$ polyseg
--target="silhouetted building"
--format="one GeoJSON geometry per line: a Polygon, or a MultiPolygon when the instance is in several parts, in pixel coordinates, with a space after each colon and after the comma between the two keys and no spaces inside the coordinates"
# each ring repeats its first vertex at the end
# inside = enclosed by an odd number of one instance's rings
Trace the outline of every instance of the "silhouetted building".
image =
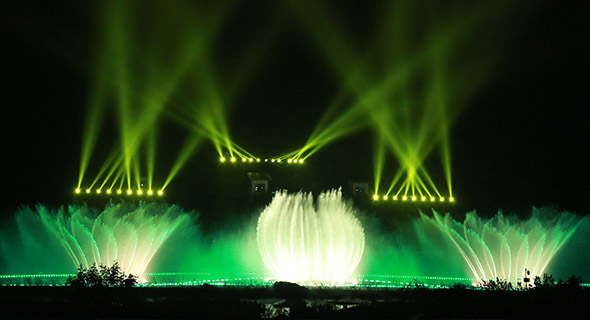
{"type": "Polygon", "coordinates": [[[251,182],[251,192],[254,194],[264,194],[268,193],[269,187],[269,182],[272,180],[270,174],[262,172],[247,172],[248,176],[251,182]]]}

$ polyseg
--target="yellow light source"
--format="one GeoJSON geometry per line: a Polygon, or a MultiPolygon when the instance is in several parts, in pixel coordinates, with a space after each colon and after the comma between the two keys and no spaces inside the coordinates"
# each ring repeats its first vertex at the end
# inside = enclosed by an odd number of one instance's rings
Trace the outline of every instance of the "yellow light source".
{"type": "Polygon", "coordinates": [[[379,197],[376,193],[373,197],[373,200],[378,200],[379,198],[379,197]]]}
{"type": "Polygon", "coordinates": [[[121,194],[122,192],[123,191],[119,189],[118,191],[117,189],[117,194],[121,194]]]}
{"type": "Polygon", "coordinates": [[[293,160],[292,159],[288,159],[288,163],[292,163],[293,160]]]}
{"type": "Polygon", "coordinates": [[[441,197],[440,200],[442,202],[444,202],[445,199],[443,198],[445,197],[441,197]]]}
{"type": "Polygon", "coordinates": [[[159,194],[160,196],[163,195],[163,191],[161,190],[159,190],[158,192],[158,196],[159,194]]]}
{"type": "Polygon", "coordinates": [[[394,195],[393,200],[398,200],[398,198],[399,197],[395,196],[394,195]]]}
{"type": "Polygon", "coordinates": [[[233,156],[231,159],[231,162],[235,162],[236,160],[235,156],[234,158],[233,156]]]}
{"type": "Polygon", "coordinates": [[[75,193],[80,193],[81,191],[78,187],[76,190],[75,188],[75,193]]]}
{"type": "Polygon", "coordinates": [[[130,189],[128,189],[127,192],[128,195],[131,195],[132,194],[132,190],[130,189]]]}
{"type": "Polygon", "coordinates": [[[91,191],[91,189],[86,189],[86,193],[90,193],[91,191]]]}
{"type": "Polygon", "coordinates": [[[143,193],[141,189],[140,188],[137,192],[138,195],[142,195],[142,193],[143,193]]]}
{"type": "Polygon", "coordinates": [[[147,194],[151,196],[153,193],[153,191],[152,190],[148,190],[147,193],[147,194]]]}
{"type": "Polygon", "coordinates": [[[276,161],[280,163],[281,161],[281,159],[279,159],[276,161]]]}
{"type": "Polygon", "coordinates": [[[259,159],[256,159],[256,162],[261,162],[261,159],[257,158],[259,159]]]}
{"type": "Polygon", "coordinates": [[[254,160],[255,159],[251,158],[250,157],[249,162],[253,162],[254,160]]]}
{"type": "Polygon", "coordinates": [[[430,197],[430,201],[435,201],[435,198],[434,197],[430,197]]]}
{"type": "Polygon", "coordinates": [[[452,197],[450,197],[449,200],[450,202],[454,202],[454,198],[452,197]]]}
{"type": "Polygon", "coordinates": [[[265,159],[264,162],[268,162],[268,159],[265,159]]]}
{"type": "Polygon", "coordinates": [[[384,197],[383,195],[383,200],[387,200],[388,198],[388,197],[386,194],[384,197]]]}
{"type": "Polygon", "coordinates": [[[112,191],[109,189],[105,192],[108,194],[111,194],[112,191]]]}
{"type": "Polygon", "coordinates": [[[299,161],[300,164],[303,164],[304,162],[303,158],[302,160],[301,158],[299,161]]]}
{"type": "Polygon", "coordinates": [[[271,163],[272,161],[274,164],[275,160],[276,159],[271,159],[271,163]]]}
{"type": "Polygon", "coordinates": [[[97,194],[100,194],[101,192],[100,188],[99,190],[98,188],[96,191],[97,194]]]}
{"type": "Polygon", "coordinates": [[[426,197],[422,196],[421,199],[421,201],[426,201],[426,197]]]}
{"type": "Polygon", "coordinates": [[[221,157],[220,160],[220,162],[224,162],[227,160],[223,157],[221,157]]]}
{"type": "Polygon", "coordinates": [[[417,197],[416,199],[416,196],[413,196],[412,199],[412,201],[416,201],[417,197]]]}
{"type": "Polygon", "coordinates": [[[242,158],[242,162],[246,162],[247,159],[246,158],[242,158]]]}
{"type": "Polygon", "coordinates": [[[407,199],[407,196],[403,196],[402,199],[404,201],[408,200],[407,199]]]}

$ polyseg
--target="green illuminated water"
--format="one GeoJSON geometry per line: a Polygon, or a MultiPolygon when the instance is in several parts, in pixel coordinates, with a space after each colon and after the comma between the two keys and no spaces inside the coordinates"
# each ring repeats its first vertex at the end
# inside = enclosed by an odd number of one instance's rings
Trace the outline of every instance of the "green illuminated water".
{"type": "Polygon", "coordinates": [[[565,212],[555,213],[550,210],[533,208],[532,215],[527,219],[523,219],[513,216],[505,216],[501,212],[489,219],[479,218],[475,211],[467,213],[463,223],[454,220],[450,214],[442,215],[434,211],[432,217],[422,214],[418,223],[423,226],[431,225],[436,227],[447,237],[454,248],[460,255],[474,278],[479,282],[498,278],[515,283],[522,282],[524,278],[533,279],[537,276],[542,277],[553,259],[558,252],[567,242],[584,220],[578,216],[565,212]]]}
{"type": "Polygon", "coordinates": [[[315,203],[312,195],[279,193],[270,204],[258,211],[237,214],[233,221],[203,230],[195,214],[167,204],[109,204],[102,211],[78,205],[52,210],[42,206],[21,209],[15,214],[13,223],[3,223],[0,227],[0,283],[60,283],[80,265],[86,267],[94,263],[109,264],[116,259],[126,272],[143,274],[141,280],[156,284],[195,285],[206,283],[221,285],[263,285],[270,280],[286,280],[317,285],[342,283],[344,279],[348,285],[399,287],[418,280],[434,286],[456,282],[473,283],[496,278],[517,282],[522,280],[525,268],[531,271],[531,277],[547,272],[564,279],[574,274],[588,280],[588,257],[586,247],[590,237],[590,219],[549,209],[534,209],[532,215],[526,219],[498,214],[488,220],[470,212],[462,223],[447,215],[437,213],[412,215],[387,222],[388,217],[360,211],[343,199],[339,192],[331,191],[319,196],[315,203]]]}
{"type": "Polygon", "coordinates": [[[24,254],[24,259],[13,259],[21,262],[16,267],[21,272],[28,268],[28,264],[36,267],[30,272],[44,272],[56,270],[63,272],[74,270],[79,266],[87,268],[94,264],[110,266],[114,261],[118,261],[122,271],[140,276],[144,273],[152,260],[160,248],[177,228],[189,220],[189,216],[178,207],[154,203],[140,203],[139,205],[121,203],[107,205],[103,211],[92,210],[85,206],[73,205],[52,210],[40,205],[35,209],[25,208],[16,213],[16,222],[19,237],[22,242],[22,247],[13,248],[3,245],[4,250],[12,251],[16,258],[24,254]],[[24,250],[20,254],[17,250],[24,250]]]}

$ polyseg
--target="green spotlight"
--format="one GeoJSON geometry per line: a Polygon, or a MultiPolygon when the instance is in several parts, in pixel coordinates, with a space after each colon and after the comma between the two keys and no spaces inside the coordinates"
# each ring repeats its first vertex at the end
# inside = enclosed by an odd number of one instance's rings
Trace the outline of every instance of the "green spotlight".
{"type": "Polygon", "coordinates": [[[407,199],[407,196],[403,196],[402,199],[404,201],[408,200],[407,199]]]}
{"type": "Polygon", "coordinates": [[[234,157],[232,157],[231,160],[231,162],[236,162],[236,158],[234,157]]]}
{"type": "Polygon", "coordinates": [[[158,195],[162,196],[163,195],[163,191],[161,190],[159,190],[158,193],[158,195]]]}
{"type": "Polygon", "coordinates": [[[121,194],[122,192],[121,188],[120,190],[119,188],[117,191],[117,194],[121,194]]]}
{"type": "Polygon", "coordinates": [[[394,195],[393,200],[398,200],[398,198],[399,197],[395,196],[394,195]]]}
{"type": "Polygon", "coordinates": [[[111,194],[112,191],[109,189],[105,192],[108,194],[111,194]]]}
{"type": "Polygon", "coordinates": [[[132,190],[130,189],[128,189],[127,192],[128,195],[131,195],[132,194],[132,190]]]}
{"type": "Polygon", "coordinates": [[[259,159],[256,159],[256,162],[261,162],[261,159],[257,158],[259,159]]]}
{"type": "Polygon", "coordinates": [[[138,191],[137,189],[137,194],[140,195],[144,194],[143,193],[143,192],[140,188],[138,191]]]}
{"type": "Polygon", "coordinates": [[[224,162],[227,160],[223,157],[220,157],[220,162],[224,162]]]}
{"type": "Polygon", "coordinates": [[[288,163],[292,163],[293,160],[292,159],[288,159],[288,163]]]}
{"type": "Polygon", "coordinates": [[[380,197],[376,194],[373,196],[373,200],[377,201],[379,198],[380,197]]]}
{"type": "Polygon", "coordinates": [[[414,195],[412,198],[412,201],[416,201],[417,199],[416,195],[415,197],[414,195]]]}
{"type": "Polygon", "coordinates": [[[454,202],[454,198],[452,197],[450,197],[449,200],[450,202],[454,202]]]}
{"type": "Polygon", "coordinates": [[[271,162],[274,163],[275,161],[275,159],[271,159],[271,162]]]}
{"type": "Polygon", "coordinates": [[[253,158],[249,158],[249,162],[253,162],[253,158]]]}
{"type": "Polygon", "coordinates": [[[442,202],[444,202],[445,199],[443,198],[445,197],[441,197],[440,200],[442,202]]]}
{"type": "Polygon", "coordinates": [[[384,197],[383,195],[383,200],[387,200],[388,198],[388,197],[386,194],[384,197]]]}
{"type": "Polygon", "coordinates": [[[299,161],[300,164],[303,164],[304,162],[303,158],[302,160],[301,158],[299,161]]]}
{"type": "Polygon", "coordinates": [[[81,192],[80,188],[76,188],[78,189],[75,189],[75,193],[79,194],[81,192]]]}
{"type": "Polygon", "coordinates": [[[435,198],[434,197],[430,197],[430,201],[435,201],[435,198]]]}
{"type": "Polygon", "coordinates": [[[97,194],[100,194],[101,192],[100,188],[99,190],[98,188],[96,191],[97,194]]]}
{"type": "Polygon", "coordinates": [[[147,193],[147,194],[151,196],[153,193],[153,191],[152,190],[148,190],[147,193]]]}
{"type": "Polygon", "coordinates": [[[264,162],[268,162],[268,159],[265,159],[264,162]]]}
{"type": "Polygon", "coordinates": [[[421,199],[421,201],[426,201],[426,197],[422,196],[421,199]]]}
{"type": "Polygon", "coordinates": [[[91,190],[90,189],[86,189],[86,192],[87,194],[91,192],[91,190]]]}
{"type": "Polygon", "coordinates": [[[276,161],[280,163],[281,161],[281,159],[279,159],[276,161]]]}
{"type": "Polygon", "coordinates": [[[242,162],[246,162],[246,158],[242,158],[242,162]]]}

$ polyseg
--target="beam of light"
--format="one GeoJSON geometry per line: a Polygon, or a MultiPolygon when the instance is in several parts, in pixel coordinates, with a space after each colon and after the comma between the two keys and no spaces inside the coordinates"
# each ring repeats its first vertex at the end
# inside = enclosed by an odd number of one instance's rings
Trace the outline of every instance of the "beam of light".
{"type": "Polygon", "coordinates": [[[132,166],[133,172],[135,179],[135,186],[138,186],[138,188],[141,184],[141,170],[139,158],[140,157],[136,156],[132,158],[132,166]]]}
{"type": "Polygon", "coordinates": [[[130,166],[131,160],[131,153],[128,144],[131,134],[130,115],[130,95],[128,67],[130,51],[130,45],[132,36],[130,33],[132,28],[128,26],[132,22],[127,12],[129,3],[113,2],[107,6],[105,5],[103,24],[105,47],[105,54],[112,56],[113,75],[117,101],[117,107],[121,139],[122,150],[124,157],[124,163],[129,186],[131,183],[131,170],[130,166]]]}
{"type": "Polygon", "coordinates": [[[100,124],[102,121],[104,112],[103,103],[105,92],[105,80],[97,76],[98,78],[95,82],[90,97],[82,136],[82,144],[80,166],[78,180],[78,189],[81,186],[95,145],[99,134],[100,124]]]}
{"type": "Polygon", "coordinates": [[[112,170],[112,166],[117,166],[124,159],[116,152],[111,151],[111,152],[107,157],[107,158],[101,167],[99,171],[89,187],[90,188],[92,188],[98,181],[102,176],[107,169],[109,168],[109,174],[112,170]]]}
{"type": "MultiPolygon", "coordinates": [[[[385,194],[390,194],[396,185],[399,180],[402,176],[404,172],[405,171],[400,168],[398,168],[387,190],[387,193],[385,194]]],[[[396,193],[396,194],[397,195],[399,192],[396,193]]]]}
{"type": "MultiPolygon", "coordinates": [[[[99,55],[108,57],[110,68],[106,68],[102,73],[112,79],[111,86],[115,93],[117,114],[119,122],[121,145],[128,188],[132,185],[131,179],[134,175],[134,183],[138,183],[141,176],[140,163],[138,159],[138,150],[159,118],[167,101],[194,62],[209,45],[212,41],[214,32],[217,30],[231,6],[230,1],[208,8],[208,15],[202,15],[203,19],[194,20],[194,15],[200,13],[189,6],[180,3],[149,6],[140,15],[131,2],[124,3],[107,1],[102,8],[102,44],[99,55]],[[134,31],[138,20],[143,19],[146,14],[155,13],[156,6],[158,12],[144,31],[152,36],[140,39],[134,31]],[[178,26],[177,31],[171,38],[170,33],[163,33],[162,25],[168,27],[172,25],[178,26]],[[158,41],[168,36],[169,42],[158,41]],[[171,14],[161,15],[162,10],[171,14]],[[170,43],[173,43],[175,50],[171,50],[170,43]],[[146,47],[145,53],[140,51],[146,47]]],[[[156,146],[147,141],[147,162],[153,162],[155,152],[151,152],[150,148],[156,146]]],[[[147,164],[148,183],[153,184],[153,164],[147,164]]]]}
{"type": "Polygon", "coordinates": [[[168,115],[178,122],[182,124],[193,131],[193,135],[197,135],[203,137],[207,137],[209,140],[214,141],[217,146],[219,146],[219,153],[221,154],[220,158],[224,158],[221,147],[225,147],[230,155],[229,159],[232,163],[236,157],[243,158],[256,158],[256,157],[241,147],[230,141],[226,144],[226,140],[221,133],[215,131],[210,128],[205,128],[201,126],[202,122],[195,123],[189,120],[185,117],[183,117],[176,113],[172,113],[168,115]]]}
{"type": "MultiPolygon", "coordinates": [[[[121,157],[119,157],[112,166],[111,164],[108,172],[100,186],[99,189],[102,189],[112,176],[115,171],[117,171],[118,167],[120,169],[124,168],[121,165],[123,158],[121,157]]],[[[113,182],[114,184],[114,179],[113,182]]]]}
{"type": "Polygon", "coordinates": [[[190,157],[195,150],[203,140],[203,136],[191,134],[187,139],[183,145],[165,181],[160,190],[163,192],[169,184],[178,173],[185,163],[190,157]]]}
{"type": "Polygon", "coordinates": [[[123,168],[123,175],[121,179],[120,180],[118,190],[119,188],[119,190],[123,188],[124,181],[126,180],[125,178],[126,172],[125,167],[121,167],[123,168]]]}
{"type": "MultiPolygon", "coordinates": [[[[425,28],[425,40],[418,40],[423,45],[417,51],[405,33],[411,20],[405,16],[413,6],[405,3],[387,3],[392,6],[382,11],[387,19],[381,19],[385,24],[375,42],[388,48],[386,63],[377,67],[383,71],[382,78],[390,80],[383,81],[370,72],[368,62],[379,61],[374,53],[381,50],[370,53],[375,59],[362,60],[339,30],[329,13],[321,4],[315,3],[305,7],[297,2],[288,2],[311,34],[348,91],[341,91],[340,99],[347,94],[353,94],[359,100],[366,99],[371,83],[380,83],[380,91],[364,108],[381,133],[385,134],[390,149],[405,169],[413,168],[402,187],[405,193],[431,194],[425,180],[436,194],[441,195],[422,164],[435,147],[439,147],[449,194],[452,194],[449,137],[449,128],[453,119],[465,104],[464,96],[469,96],[477,86],[468,82],[468,78],[459,73],[442,77],[441,66],[448,65],[454,49],[461,48],[460,44],[472,38],[473,24],[481,19],[490,8],[496,14],[500,12],[489,3],[461,6],[451,14],[452,18],[465,14],[466,19],[441,18],[429,28],[425,28]],[[458,91],[462,86],[470,87],[468,95],[458,91]],[[412,90],[419,83],[418,91],[423,98],[417,97],[412,90]],[[452,102],[447,96],[453,96],[452,102]],[[415,170],[420,170],[419,176],[415,170]]],[[[299,156],[310,149],[316,150],[321,147],[317,137],[323,134],[327,117],[323,117],[306,145],[299,150],[299,156]]],[[[375,170],[381,171],[381,153],[375,153],[375,170]]],[[[458,70],[479,70],[484,69],[475,63],[458,70]]],[[[473,83],[480,83],[488,72],[481,72],[473,83]]],[[[481,55],[472,62],[478,61],[484,65],[490,65],[481,55]]],[[[399,170],[390,187],[391,190],[399,177],[399,170]]],[[[379,188],[381,177],[375,177],[376,188],[379,188]]],[[[333,113],[334,109],[329,108],[325,115],[333,113]]]]}
{"type": "MultiPolygon", "coordinates": [[[[124,167],[123,166],[119,166],[119,168],[115,177],[112,181],[110,186],[109,189],[113,189],[113,188],[117,181],[119,181],[120,178],[124,171],[124,167]]],[[[122,178],[121,181],[123,180],[122,178]]],[[[119,188],[120,190],[120,187],[119,188]]]]}
{"type": "Polygon", "coordinates": [[[373,150],[375,162],[374,165],[374,171],[375,191],[374,189],[375,194],[379,194],[380,182],[383,171],[383,168],[385,160],[385,147],[383,141],[380,139],[378,137],[374,143],[373,150]]]}
{"type": "MultiPolygon", "coordinates": [[[[271,42],[266,40],[274,38],[272,35],[276,34],[276,28],[266,28],[268,34],[262,36],[262,41],[256,41],[257,45],[251,46],[246,50],[239,66],[233,68],[232,77],[223,89],[223,100],[217,84],[217,80],[211,67],[211,63],[206,60],[199,61],[198,72],[193,73],[195,76],[193,80],[197,83],[197,90],[194,92],[199,92],[199,101],[196,107],[179,109],[173,111],[176,113],[182,113],[192,109],[192,111],[180,118],[194,118],[194,124],[189,125],[194,129],[199,126],[198,132],[211,140],[220,157],[223,157],[222,147],[227,148],[230,158],[235,156],[253,158],[254,156],[242,148],[238,146],[231,140],[226,118],[227,114],[226,106],[231,105],[230,100],[250,72],[258,65],[255,62],[267,51],[263,49],[271,42]]],[[[179,115],[174,115],[176,119],[179,115]]]]}
{"type": "MultiPolygon", "coordinates": [[[[196,73],[196,82],[198,85],[197,91],[202,93],[197,101],[192,107],[189,104],[188,108],[176,109],[170,114],[174,118],[203,136],[211,140],[220,157],[223,157],[223,148],[227,149],[230,159],[235,157],[244,158],[258,158],[231,140],[226,118],[226,104],[222,98],[209,65],[207,63],[200,65],[200,71],[196,73]],[[192,121],[186,119],[192,119],[192,121]]],[[[229,99],[234,92],[224,92],[225,101],[229,99]]],[[[232,91],[237,88],[234,88],[229,90],[232,91]]]]}
{"type": "MultiPolygon", "coordinates": [[[[329,52],[338,52],[338,53],[350,51],[348,48],[344,49],[346,47],[345,42],[346,41],[339,41],[337,48],[338,47],[342,49],[343,50],[333,50],[329,52]]],[[[363,97],[363,87],[357,85],[353,85],[352,87],[359,96],[363,97]]],[[[378,168],[382,167],[382,165],[377,165],[374,167],[378,169],[375,170],[379,170],[378,168]]],[[[323,39],[324,39],[328,38],[324,35],[322,36],[318,36],[323,39]]],[[[377,164],[381,162],[381,160],[376,160],[377,164]]],[[[375,112],[370,112],[371,115],[375,115],[375,112]]],[[[337,64],[337,67],[342,67],[342,65],[337,64]]],[[[302,150],[304,150],[309,147],[305,146],[302,150]]],[[[333,30],[331,36],[333,36],[335,32],[333,30]]],[[[367,99],[367,96],[365,94],[364,99],[367,99]]],[[[329,28],[325,28],[321,30],[331,29],[329,28]]],[[[314,29],[314,31],[316,30],[320,30],[318,29],[314,29]]],[[[348,62],[346,65],[350,65],[348,62]]],[[[333,38],[334,37],[327,37],[329,38],[333,38]]],[[[347,72],[348,72],[348,68],[347,67],[347,72]]],[[[321,43],[325,43],[327,42],[323,42],[321,43]]],[[[378,184],[378,182],[375,183],[378,184]]],[[[389,77],[392,78],[394,77],[389,77]]],[[[310,144],[312,143],[307,143],[310,144]]]]}
{"type": "MultiPolygon", "coordinates": [[[[355,69],[359,64],[360,57],[350,47],[347,40],[338,32],[338,28],[329,17],[329,12],[318,2],[308,3],[304,6],[298,1],[287,1],[289,8],[294,11],[321,49],[323,54],[327,56],[327,60],[337,72],[341,80],[350,89],[357,92],[359,87],[365,89],[365,81],[355,69]]],[[[351,104],[347,100],[348,92],[344,89],[336,97],[312,133],[306,144],[297,155],[302,156],[308,149],[312,150],[304,158],[308,157],[326,144],[358,129],[358,126],[339,125],[352,118],[356,119],[360,114],[358,108],[349,108],[343,111],[338,107],[351,104]],[[331,119],[336,116],[336,119],[331,119]]]]}
{"type": "Polygon", "coordinates": [[[153,185],[153,179],[155,162],[156,148],[156,129],[151,130],[146,140],[146,165],[148,185],[148,189],[151,190],[153,185]]]}

